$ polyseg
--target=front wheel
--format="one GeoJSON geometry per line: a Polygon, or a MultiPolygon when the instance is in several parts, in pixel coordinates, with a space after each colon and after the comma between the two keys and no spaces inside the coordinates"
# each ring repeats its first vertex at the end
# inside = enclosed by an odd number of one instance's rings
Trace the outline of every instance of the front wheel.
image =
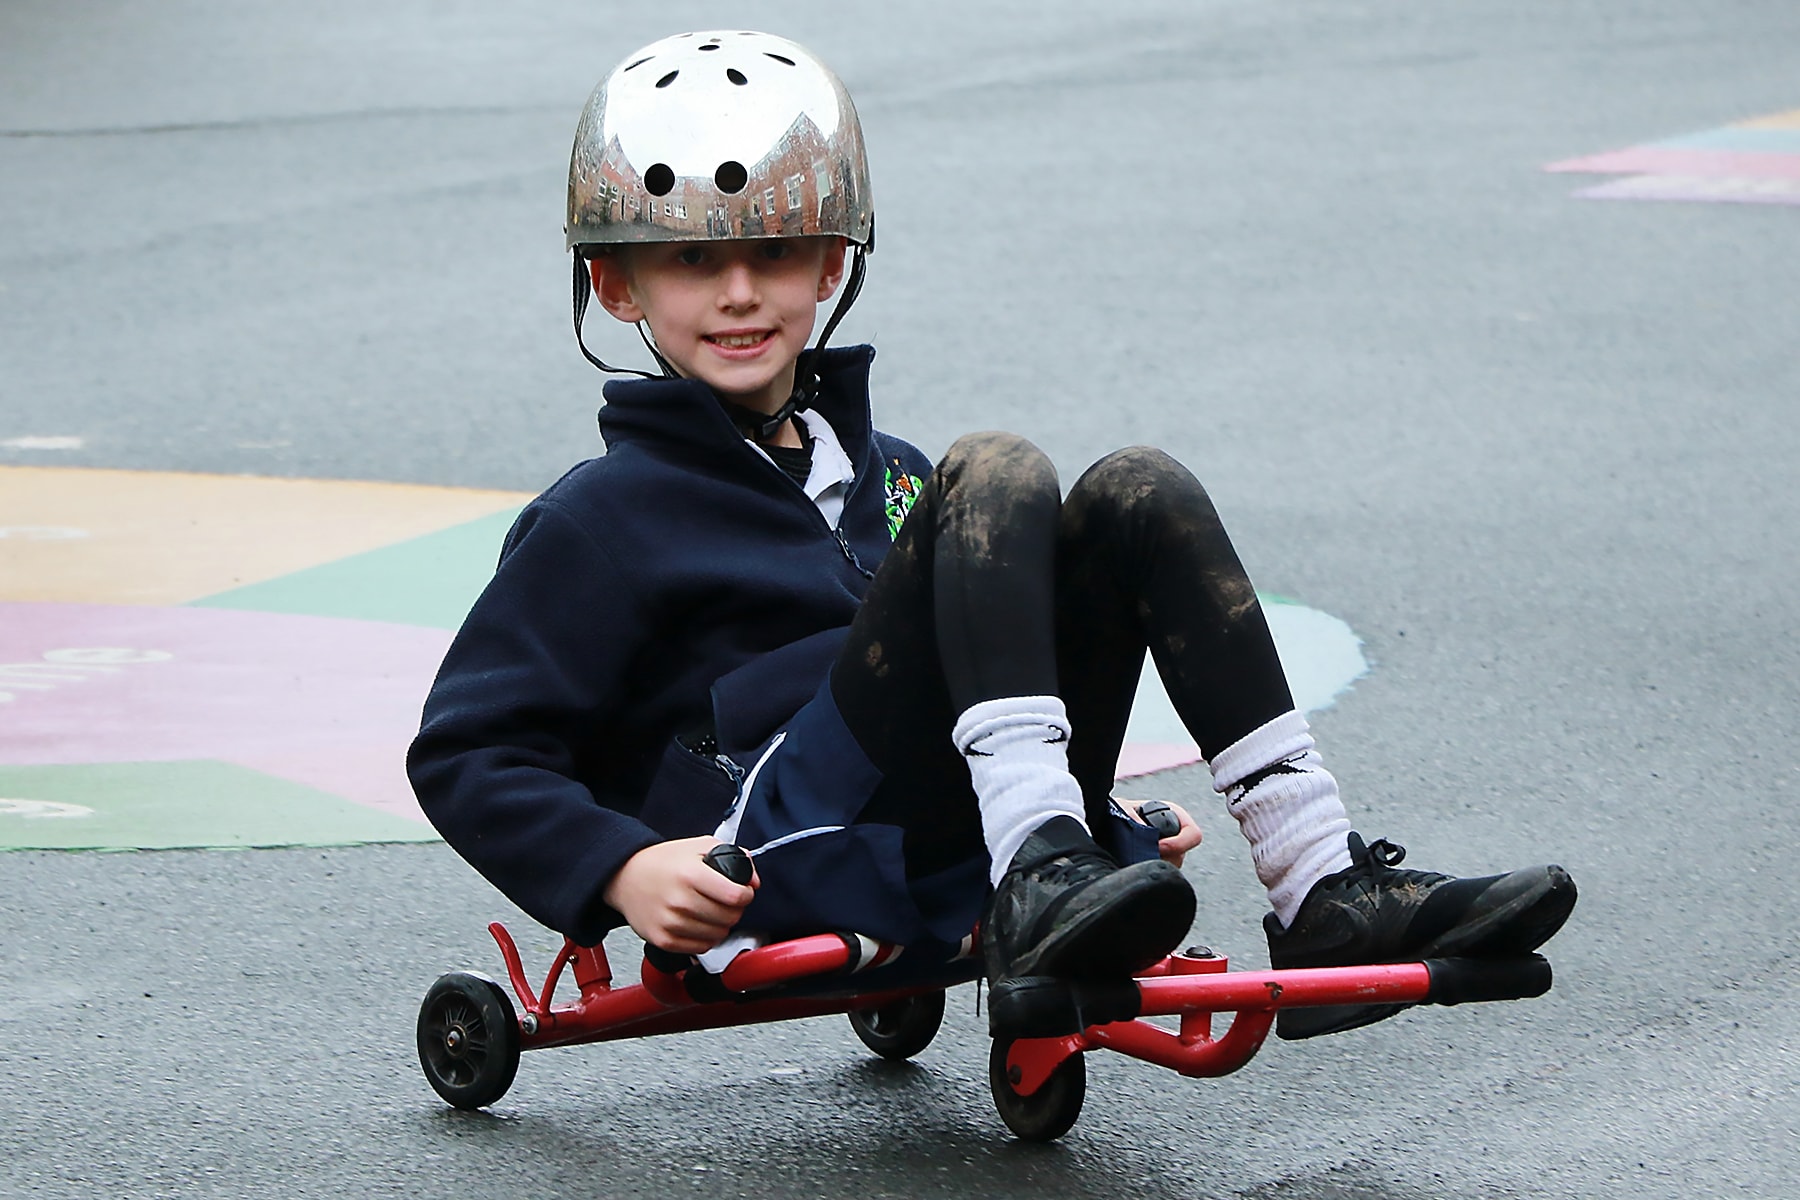
{"type": "Polygon", "coordinates": [[[880,1007],[850,1012],[849,1017],[852,1028],[864,1045],[881,1057],[896,1061],[906,1060],[923,1051],[933,1040],[940,1028],[945,1012],[946,1000],[944,991],[930,991],[901,999],[880,1007]]]}
{"type": "Polygon", "coordinates": [[[1015,1080],[1008,1066],[1008,1058],[1015,1039],[999,1038],[991,1043],[989,1069],[990,1088],[999,1115],[1016,1136],[1027,1141],[1048,1142],[1057,1139],[1073,1127],[1083,1107],[1086,1088],[1085,1056],[1080,1053],[1072,1054],[1055,1068],[1043,1085],[1029,1096],[1020,1094],[1014,1087],[1015,1080]]]}
{"type": "Polygon", "coordinates": [[[417,1044],[420,1062],[428,1082],[445,1101],[460,1109],[475,1109],[497,1102],[509,1089],[515,1077],[521,1053],[519,1030],[511,1000],[494,981],[473,973],[457,972],[444,975],[432,985],[421,1005],[417,1027],[417,1044]]]}

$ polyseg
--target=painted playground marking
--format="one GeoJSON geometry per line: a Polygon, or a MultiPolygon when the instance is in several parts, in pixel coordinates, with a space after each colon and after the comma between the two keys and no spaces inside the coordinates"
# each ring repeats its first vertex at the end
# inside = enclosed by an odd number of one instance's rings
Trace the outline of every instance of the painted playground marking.
{"type": "Polygon", "coordinates": [[[0,703],[13,703],[19,691],[48,691],[63,685],[86,682],[97,675],[120,671],[123,664],[167,661],[171,656],[168,652],[114,647],[89,647],[45,651],[38,662],[0,663],[0,703]]]}
{"type": "Polygon", "coordinates": [[[1622,175],[1618,179],[1574,192],[1575,197],[1593,199],[1661,200],[1800,205],[1800,108],[1711,130],[1611,152],[1549,164],[1546,171],[1622,175]]]}
{"type": "Polygon", "coordinates": [[[0,540],[9,539],[36,541],[61,541],[82,539],[91,536],[87,530],[63,526],[0,526],[0,540]]]}
{"type": "Polygon", "coordinates": [[[62,819],[92,817],[96,814],[92,808],[76,804],[37,800],[25,800],[0,797],[0,818],[15,817],[31,820],[36,819],[62,819]]]}
{"type": "MultiPolygon", "coordinates": [[[[0,849],[125,849],[271,846],[436,840],[411,794],[402,764],[426,691],[459,621],[488,578],[501,539],[525,495],[405,486],[0,466],[0,798],[0,849]]],[[[1341,619],[1276,597],[1263,599],[1299,707],[1323,708],[1368,669],[1355,634],[1341,619]]],[[[1119,768],[1122,777],[1195,762],[1200,756],[1148,669],[1119,768]]]]}
{"type": "Polygon", "coordinates": [[[80,449],[84,444],[84,439],[77,436],[20,436],[0,440],[0,446],[9,449],[38,450],[69,450],[80,449]]]}
{"type": "MultiPolygon", "coordinates": [[[[1261,602],[1297,708],[1309,714],[1328,707],[1369,669],[1358,636],[1343,620],[1281,597],[1261,596],[1261,602]]],[[[1188,734],[1154,671],[1147,662],[1134,702],[1118,771],[1121,779],[1201,761],[1201,753],[1188,734]]]]}

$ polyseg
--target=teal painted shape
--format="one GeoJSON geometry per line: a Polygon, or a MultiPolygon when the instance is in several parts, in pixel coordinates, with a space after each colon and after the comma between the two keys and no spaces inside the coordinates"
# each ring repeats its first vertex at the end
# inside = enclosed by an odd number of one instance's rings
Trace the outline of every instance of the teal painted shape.
{"type": "Polygon", "coordinates": [[[1723,127],[1716,129],[1659,141],[1651,144],[1657,148],[1723,151],[1752,153],[1777,153],[1800,154],[1800,129],[1755,129],[1723,127]]]}
{"type": "Polygon", "coordinates": [[[426,842],[439,840],[431,827],[241,766],[210,760],[0,767],[0,850],[27,849],[109,850],[347,845],[377,842],[426,842]]]}
{"type": "Polygon", "coordinates": [[[456,630],[491,577],[502,541],[520,509],[513,508],[439,531],[193,601],[194,606],[380,621],[456,630]]]}

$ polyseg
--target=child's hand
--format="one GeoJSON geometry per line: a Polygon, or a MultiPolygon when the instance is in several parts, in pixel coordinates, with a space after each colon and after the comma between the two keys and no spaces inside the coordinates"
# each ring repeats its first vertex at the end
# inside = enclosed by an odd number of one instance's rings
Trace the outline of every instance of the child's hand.
{"type": "Polygon", "coordinates": [[[715,837],[705,836],[659,843],[641,850],[626,861],[604,891],[605,901],[627,918],[631,927],[649,943],[677,954],[698,954],[712,948],[725,938],[751,901],[760,880],[753,875],[749,886],[735,884],[703,861],[703,855],[719,842],[715,837]]]}
{"type": "MultiPolygon", "coordinates": [[[[1201,830],[1187,811],[1179,805],[1166,801],[1169,810],[1179,818],[1180,828],[1174,836],[1159,840],[1158,847],[1161,858],[1179,867],[1184,860],[1186,852],[1198,846],[1202,840],[1201,830]]],[[[1142,820],[1139,811],[1144,801],[1116,798],[1117,803],[1135,819],[1142,820]]]]}

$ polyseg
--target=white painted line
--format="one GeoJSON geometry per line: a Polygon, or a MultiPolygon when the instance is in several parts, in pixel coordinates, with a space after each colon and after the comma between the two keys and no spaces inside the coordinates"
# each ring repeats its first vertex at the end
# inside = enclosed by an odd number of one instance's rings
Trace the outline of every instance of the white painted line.
{"type": "Polygon", "coordinates": [[[171,660],[174,656],[172,652],[118,647],[84,647],[78,648],[58,649],[44,652],[43,658],[49,662],[101,666],[120,664],[160,662],[171,660]]]}
{"type": "Polygon", "coordinates": [[[0,440],[0,447],[12,449],[37,450],[73,450],[82,448],[85,440],[78,436],[23,436],[0,440]]]}
{"type": "Polygon", "coordinates": [[[95,813],[93,809],[76,804],[48,801],[0,798],[0,816],[15,816],[31,819],[62,819],[92,817],[95,813]]]}

